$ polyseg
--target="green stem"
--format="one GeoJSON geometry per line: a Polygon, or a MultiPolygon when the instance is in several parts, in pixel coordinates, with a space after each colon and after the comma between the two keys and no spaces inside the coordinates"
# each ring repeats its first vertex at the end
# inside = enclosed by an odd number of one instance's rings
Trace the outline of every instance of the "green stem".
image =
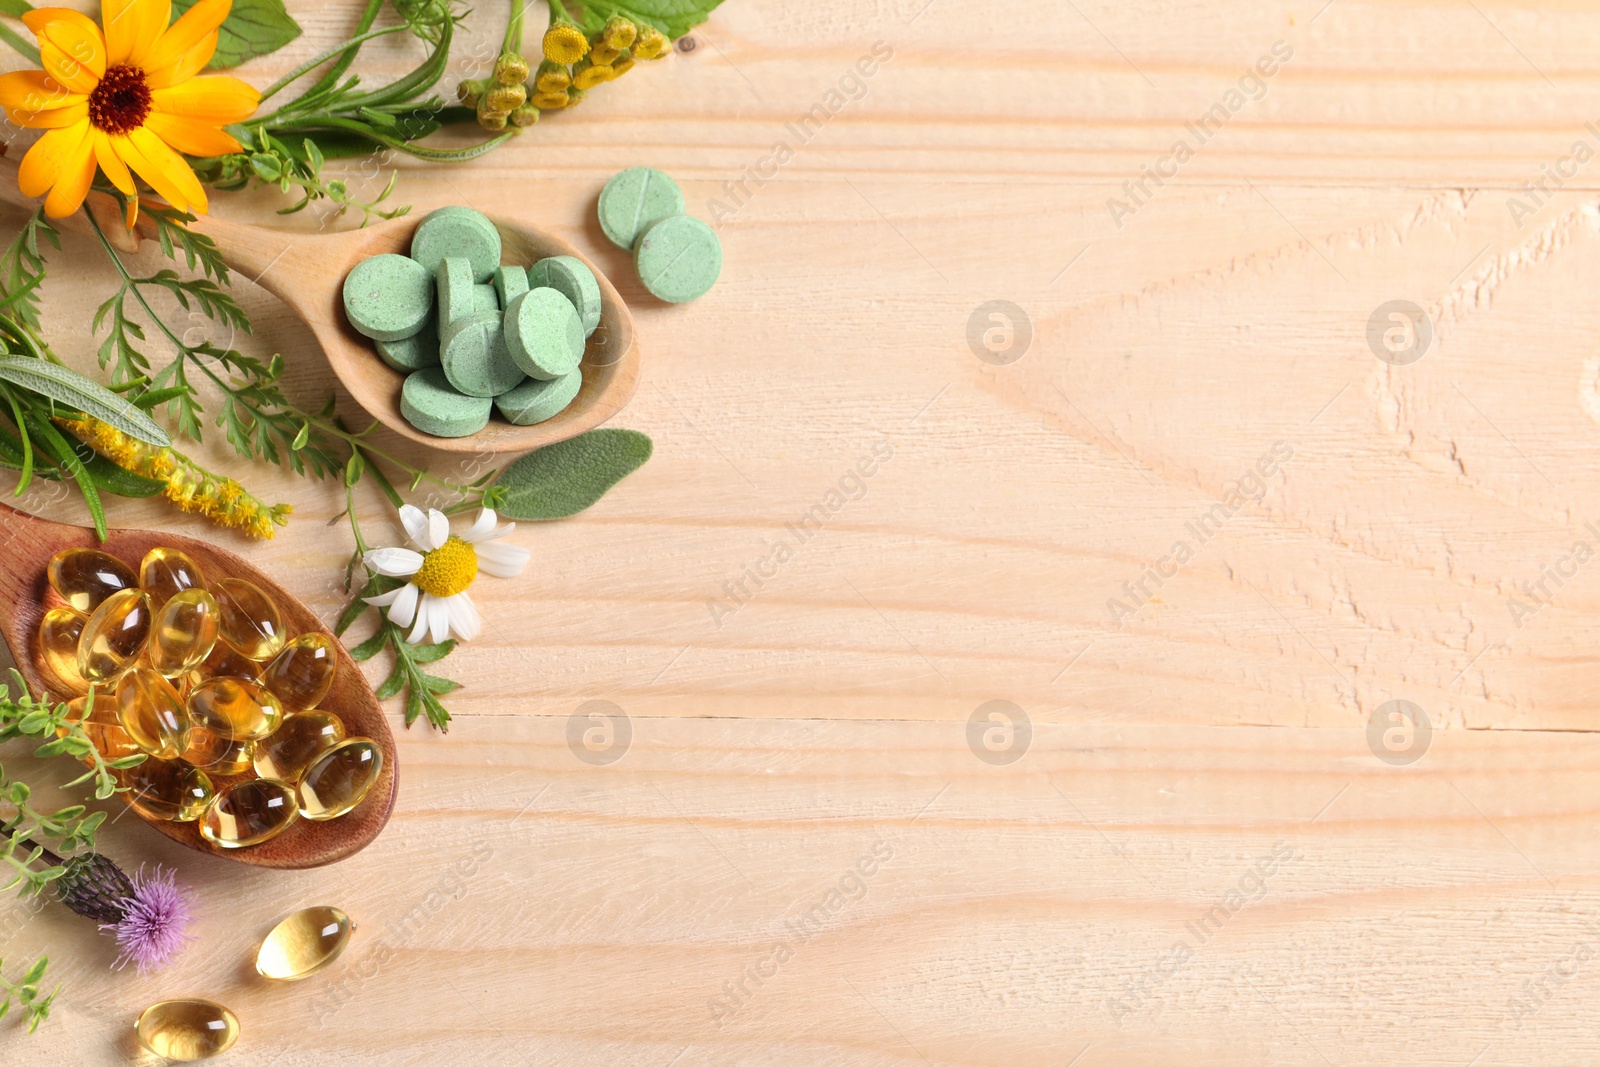
{"type": "MultiPolygon", "coordinates": [[[[368,32],[361,32],[358,36],[307,61],[264,90],[261,97],[263,103],[294,82],[330,59],[343,55],[341,62],[322,77],[326,81],[330,74],[336,76],[343,71],[361,45],[373,39],[405,30],[405,26],[401,25],[368,32]]],[[[296,101],[262,118],[252,120],[249,125],[260,125],[270,121],[296,105],[296,101]]],[[[307,90],[306,96],[317,93],[321,84],[307,90]]]]}
{"type": "Polygon", "coordinates": [[[503,44],[502,53],[511,53],[520,54],[523,42],[525,14],[529,0],[511,0],[511,14],[508,22],[503,44]]]}
{"type": "Polygon", "coordinates": [[[9,27],[0,22],[0,41],[9,46],[36,66],[42,66],[42,61],[40,53],[36,46],[29,43],[9,27]]]}
{"type": "Polygon", "coordinates": [[[558,17],[569,22],[576,22],[571,17],[561,0],[548,0],[550,10],[552,26],[558,17]]]}

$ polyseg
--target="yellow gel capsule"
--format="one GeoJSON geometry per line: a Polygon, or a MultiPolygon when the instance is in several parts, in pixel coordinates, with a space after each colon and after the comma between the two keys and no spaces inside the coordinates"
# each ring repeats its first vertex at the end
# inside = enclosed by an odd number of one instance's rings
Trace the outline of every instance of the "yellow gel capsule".
{"type": "Polygon", "coordinates": [[[244,679],[253,682],[259,681],[261,665],[245,657],[219,636],[210,654],[201,666],[200,671],[207,678],[227,677],[244,679]]]}
{"type": "Polygon", "coordinates": [[[46,612],[39,627],[39,655],[52,689],[61,697],[81,696],[87,692],[89,684],[79,669],[77,653],[80,636],[89,616],[69,607],[55,607],[46,612]]]}
{"type": "Polygon", "coordinates": [[[151,668],[170,679],[188,673],[203,663],[212,652],[217,639],[220,611],[216,599],[203,589],[188,589],[172,595],[155,613],[148,645],[148,658],[151,668]]]}
{"type": "Polygon", "coordinates": [[[282,709],[276,697],[256,683],[235,678],[212,678],[194,687],[188,699],[189,719],[197,726],[223,737],[236,740],[255,740],[268,736],[276,730],[282,718],[282,709]]]}
{"type": "Polygon", "coordinates": [[[153,819],[180,822],[193,821],[205,811],[216,795],[210,779],[203,771],[185,764],[159,759],[148,759],[138,766],[119,772],[120,783],[128,788],[128,802],[139,812],[153,819]]]}
{"type": "Polygon", "coordinates": [[[382,768],[382,752],[370,739],[358,737],[343,741],[318,757],[306,770],[298,785],[300,811],[307,819],[321,821],[340,817],[356,807],[365,797],[376,781],[382,768]]]}
{"type": "Polygon", "coordinates": [[[226,1007],[211,1001],[196,999],[181,999],[158,1002],[145,1009],[136,1020],[135,1029],[140,1044],[153,1055],[177,1062],[192,1062],[207,1059],[228,1051],[238,1039],[241,1028],[236,1015],[226,1007]]]}
{"type": "Polygon", "coordinates": [[[298,782],[307,767],[322,753],[345,738],[345,731],[342,721],[331,713],[320,711],[308,711],[286,715],[276,731],[256,743],[254,765],[256,773],[263,778],[273,778],[293,784],[298,782]]]}
{"type": "Polygon", "coordinates": [[[57,552],[47,563],[47,581],[69,606],[83,613],[92,612],[114,593],[138,587],[138,579],[125,563],[99,550],[75,547],[57,552]]]}
{"type": "Polygon", "coordinates": [[[106,598],[88,618],[79,640],[78,651],[79,672],[88,682],[106,681],[132,664],[144,651],[151,626],[151,608],[148,596],[136,589],[124,589],[106,598]]]}
{"type": "Polygon", "coordinates": [[[286,635],[277,606],[259,587],[245,580],[230,578],[216,583],[215,594],[221,607],[220,634],[236,650],[251,660],[264,661],[272,658],[284,647],[286,635]]]}
{"type": "Polygon", "coordinates": [[[226,738],[198,727],[191,729],[187,745],[180,757],[186,763],[204,770],[213,775],[234,776],[244,773],[252,767],[257,742],[226,738]]]}
{"type": "MultiPolygon", "coordinates": [[[[102,758],[108,762],[134,755],[143,754],[143,750],[130,737],[117,719],[113,697],[108,693],[95,691],[92,711],[88,706],[88,696],[75,698],[68,705],[68,720],[79,724],[85,736],[95,747],[102,758]]],[[[69,732],[65,727],[57,727],[57,737],[65,737],[69,732]]],[[[95,761],[86,755],[82,761],[92,767],[95,761]]]]}
{"type": "Polygon", "coordinates": [[[156,547],[147,552],[141,563],[138,579],[139,586],[149,595],[156,606],[161,606],[174,596],[186,590],[205,588],[202,571],[192,558],[180,550],[167,547],[156,547]]]}
{"type": "Polygon", "coordinates": [[[299,817],[293,789],[285,783],[272,779],[247,779],[226,787],[215,796],[200,818],[199,829],[204,839],[222,848],[239,848],[260,844],[287,829],[299,817]]]}
{"type": "Polygon", "coordinates": [[[352,926],[346,912],[330,906],[315,906],[297,911],[279,922],[264,940],[258,952],[255,969],[264,977],[284,981],[301,980],[324,969],[340,956],[349,943],[352,926]]]}
{"type": "Polygon", "coordinates": [[[178,692],[168,680],[149,668],[136,667],[127,671],[116,681],[115,696],[118,721],[131,738],[146,752],[160,759],[175,759],[187,746],[190,723],[183,701],[178,692]]]}
{"type": "Polygon", "coordinates": [[[278,697],[287,711],[302,711],[314,708],[325,698],[333,683],[337,665],[332,641],[322,632],[308,632],[290,641],[262,674],[263,685],[278,697]]]}

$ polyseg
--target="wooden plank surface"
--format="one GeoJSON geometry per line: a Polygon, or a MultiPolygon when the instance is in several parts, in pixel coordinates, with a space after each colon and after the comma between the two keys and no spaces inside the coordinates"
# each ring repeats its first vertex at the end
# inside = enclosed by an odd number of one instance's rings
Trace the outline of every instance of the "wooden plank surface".
{"type": "MultiPolygon", "coordinates": [[[[646,354],[644,385],[619,421],[656,439],[656,458],[586,515],[516,534],[535,556],[525,583],[480,582],[487,634],[446,664],[466,685],[450,735],[404,737],[400,809],[377,846],[331,871],[279,876],[189,857],[120,822],[104,845],[125,862],[177,862],[206,895],[200,942],[176,970],[150,983],[105,973],[106,945],[60,908],[3,927],[12,960],[48,943],[69,986],[57,1019],[32,1041],[0,1032],[0,1061],[123,1062],[130,1016],[156,995],[213,994],[246,1019],[235,1062],[639,1064],[1580,1064],[1600,1061],[1584,1000],[1595,989],[1594,700],[1600,535],[1597,183],[1600,8],[1567,2],[962,3],[729,1],[685,53],[640,70],[469,168],[404,167],[398,196],[417,205],[538,203],[543,223],[594,255],[634,308],[646,354]],[[641,162],[677,175],[696,214],[719,221],[728,267],[712,295],[681,309],[652,302],[591,218],[604,178],[641,162]],[[362,926],[346,962],[301,987],[268,990],[247,978],[249,946],[279,913],[317,901],[344,905],[362,926]],[[572,715],[591,699],[623,709],[633,740],[618,763],[586,763],[567,741],[572,715]],[[1421,706],[1435,731],[1419,759],[1384,763],[1366,727],[1394,699],[1421,706]],[[1029,717],[1032,746],[1008,764],[1005,735],[968,726],[978,708],[1001,699],[1029,717]],[[1431,336],[1413,363],[1382,346],[1408,344],[1394,301],[1423,309],[1431,336]],[[1007,353],[997,328],[990,301],[1021,309],[1032,343],[1007,353]],[[836,104],[804,139],[792,126],[836,104]]],[[[250,554],[321,612],[337,611],[346,543],[335,488],[237,464],[213,441],[204,454],[298,512],[289,531],[250,554]]],[[[89,315],[112,281],[93,247],[69,238],[48,290],[57,349],[90,363],[89,315]]],[[[284,352],[292,392],[314,403],[332,383],[309,334],[260,290],[245,289],[254,353],[284,352]]],[[[263,85],[348,29],[348,7],[290,1],[307,37],[246,71],[263,85]]],[[[310,215],[277,220],[271,195],[217,196],[217,212],[274,226],[344,225],[310,215]]],[[[119,524],[204,529],[148,502],[119,504],[119,524]]],[[[390,37],[372,55],[397,71],[419,46],[390,37]]],[[[498,38],[499,7],[481,6],[477,39],[498,38]]],[[[73,507],[25,497],[53,518],[73,507]]]]}

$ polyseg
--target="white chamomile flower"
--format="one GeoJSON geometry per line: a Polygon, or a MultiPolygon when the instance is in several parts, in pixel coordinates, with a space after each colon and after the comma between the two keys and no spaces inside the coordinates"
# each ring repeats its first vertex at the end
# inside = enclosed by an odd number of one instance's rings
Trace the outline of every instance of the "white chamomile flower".
{"type": "Polygon", "coordinates": [[[497,528],[497,515],[492,509],[483,509],[471,527],[459,536],[452,533],[448,517],[435,508],[426,512],[406,504],[398,512],[410,539],[421,551],[397,547],[369,550],[363,557],[366,567],[377,574],[408,579],[405,585],[365,601],[386,611],[390,621],[401,628],[412,627],[407,643],[442,642],[451,635],[469,641],[481,633],[481,619],[467,592],[480,571],[499,578],[518,577],[530,556],[529,549],[494,542],[515,529],[515,523],[497,528]]]}

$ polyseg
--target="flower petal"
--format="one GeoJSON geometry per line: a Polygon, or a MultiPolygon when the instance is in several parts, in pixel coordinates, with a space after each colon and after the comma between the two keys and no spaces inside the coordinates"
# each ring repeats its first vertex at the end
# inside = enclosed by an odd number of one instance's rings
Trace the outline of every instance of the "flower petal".
{"type": "Polygon", "coordinates": [[[425,551],[432,547],[427,540],[427,515],[419,508],[410,504],[400,506],[399,513],[400,519],[410,539],[425,551]]]}
{"type": "Polygon", "coordinates": [[[374,596],[363,598],[363,602],[373,606],[382,608],[391,606],[400,595],[403,589],[410,586],[402,586],[391,591],[374,596]]]}
{"type": "MultiPolygon", "coordinates": [[[[176,79],[156,86],[155,78],[158,71],[181,64],[190,54],[203,47],[209,37],[211,50],[215,49],[215,33],[230,12],[233,0],[200,0],[164,31],[147,53],[142,64],[150,78],[153,87],[162,87],[185,79],[176,79]]],[[[194,69],[202,69],[212,56],[209,49],[194,69]]]]}
{"type": "Polygon", "coordinates": [[[94,151],[96,160],[114,186],[128,197],[136,197],[136,188],[132,177],[125,163],[112,146],[110,136],[103,131],[96,129],[92,133],[94,151]]]}
{"type": "Polygon", "coordinates": [[[151,95],[152,109],[157,112],[182,116],[222,125],[240,122],[252,115],[259,105],[260,93],[252,86],[236,77],[217,75],[200,77],[153,91],[151,95]]]}
{"type": "Polygon", "coordinates": [[[130,137],[125,135],[107,135],[112,150],[136,175],[142,179],[172,206],[181,210],[187,210],[187,201],[181,188],[168,179],[164,170],[146,155],[130,137]]]}
{"type": "Polygon", "coordinates": [[[447,516],[437,509],[430,509],[428,516],[428,535],[430,540],[429,547],[433,549],[441,548],[448,541],[450,534],[450,524],[447,516]]]}
{"type": "Polygon", "coordinates": [[[519,546],[489,542],[475,546],[479,567],[482,572],[498,578],[513,578],[519,576],[532,554],[528,549],[519,546]]]}
{"type": "Polygon", "coordinates": [[[446,598],[434,598],[430,607],[429,630],[430,643],[438,644],[448,639],[450,631],[451,615],[450,609],[446,598]]]}
{"type": "MultiPolygon", "coordinates": [[[[80,139],[73,151],[62,159],[61,170],[44,203],[46,215],[52,218],[64,218],[73,214],[81,207],[91,187],[96,170],[94,151],[94,137],[86,135],[80,139]]],[[[86,122],[82,128],[88,133],[89,127],[86,122]]]]}
{"type": "Polygon", "coordinates": [[[460,640],[473,640],[480,635],[482,627],[481,618],[470,597],[463,593],[447,598],[445,602],[449,612],[451,629],[460,640]]]}
{"type": "MultiPolygon", "coordinates": [[[[186,202],[186,209],[202,215],[207,212],[206,194],[188,163],[151,131],[141,128],[127,134],[126,143],[136,149],[144,161],[145,169],[127,152],[118,150],[129,166],[165,197],[171,198],[167,190],[173,190],[186,202]]],[[[185,207],[175,202],[174,207],[185,207]]]]}
{"type": "Polygon", "coordinates": [[[76,126],[49,130],[29,149],[20,166],[17,181],[23,196],[36,197],[45,195],[61,176],[64,162],[73,157],[90,132],[89,123],[76,126]]]}
{"type": "Polygon", "coordinates": [[[177,151],[193,156],[208,157],[228,155],[242,151],[242,146],[234,137],[215,126],[201,121],[180,116],[153,112],[145,118],[144,126],[177,151]]]}
{"type": "Polygon", "coordinates": [[[193,48],[182,54],[176,62],[159,67],[147,68],[146,75],[147,85],[153,90],[168,88],[192,80],[209,62],[214,54],[219,34],[212,32],[193,48]]]}
{"type": "Polygon", "coordinates": [[[0,75],[0,105],[21,112],[38,112],[87,102],[86,94],[73,92],[42,70],[25,70],[0,75]]]}
{"type": "Polygon", "coordinates": [[[423,564],[422,554],[403,548],[390,547],[370,550],[364,555],[363,560],[368,569],[383,575],[397,577],[408,577],[416,573],[423,564]]]}
{"type": "Polygon", "coordinates": [[[420,591],[417,586],[408,583],[396,591],[397,596],[388,613],[389,619],[397,626],[403,628],[412,624],[416,613],[420,591]]]}
{"type": "Polygon", "coordinates": [[[84,14],[67,8],[39,8],[24,13],[21,18],[38,40],[43,65],[47,72],[55,74],[63,83],[75,91],[89,92],[104,75],[107,68],[107,47],[99,26],[84,14]]]}
{"type": "Polygon", "coordinates": [[[88,107],[86,101],[62,107],[37,111],[25,111],[7,108],[7,113],[13,122],[22,127],[38,129],[53,129],[65,127],[88,121],[88,107]]]}
{"type": "Polygon", "coordinates": [[[431,594],[423,593],[420,597],[414,626],[406,640],[408,644],[420,644],[429,631],[429,614],[435,607],[434,599],[431,594]]]}
{"type": "Polygon", "coordinates": [[[488,508],[483,508],[474,522],[468,530],[461,535],[462,539],[470,543],[474,543],[492,538],[497,520],[495,510],[488,508]]]}
{"type": "Polygon", "coordinates": [[[100,0],[109,64],[141,66],[150,49],[171,21],[171,0],[100,0]]]}

